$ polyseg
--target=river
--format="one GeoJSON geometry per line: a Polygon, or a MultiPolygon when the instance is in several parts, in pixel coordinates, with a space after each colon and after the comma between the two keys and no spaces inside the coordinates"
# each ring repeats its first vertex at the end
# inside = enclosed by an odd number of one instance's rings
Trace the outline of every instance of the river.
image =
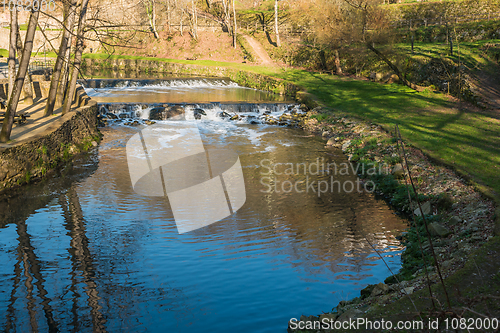
{"type": "MultiPolygon", "coordinates": [[[[110,332],[285,332],[289,318],[328,311],[340,301],[359,296],[359,290],[367,285],[383,281],[391,273],[366,239],[379,251],[394,272],[399,269],[402,248],[395,237],[406,228],[406,223],[384,202],[365,189],[360,191],[332,186],[322,193],[317,192],[319,181],[356,184],[357,179],[341,151],[324,148],[325,142],[298,129],[230,120],[214,116],[218,109],[197,120],[188,115],[183,121],[197,127],[206,149],[230,149],[238,154],[244,180],[246,198],[243,207],[218,222],[189,232],[179,233],[171,205],[166,197],[149,197],[134,192],[127,162],[127,141],[147,125],[125,126],[126,120],[115,120],[102,129],[103,141],[86,155],[79,157],[56,176],[12,192],[0,199],[0,329],[9,332],[47,331],[110,332]],[[340,172],[324,168],[333,164],[349,172],[340,172]]],[[[277,98],[256,91],[234,86],[202,87],[199,82],[188,87],[127,86],[125,95],[113,101],[151,103],[205,103],[220,102],[243,103],[277,103],[277,98]],[[201,94],[188,94],[195,89],[217,90],[218,97],[203,99],[201,94]],[[233,90],[249,90],[245,95],[233,90]]],[[[124,87],[95,89],[91,94],[102,102],[111,103],[110,96],[123,95],[124,87]]],[[[282,112],[287,106],[272,111],[282,112]]]]}

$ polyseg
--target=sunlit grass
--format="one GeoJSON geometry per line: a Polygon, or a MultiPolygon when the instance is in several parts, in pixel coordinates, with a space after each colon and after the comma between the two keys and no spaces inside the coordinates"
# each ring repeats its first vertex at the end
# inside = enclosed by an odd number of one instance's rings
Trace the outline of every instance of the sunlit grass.
{"type": "MultiPolygon", "coordinates": [[[[485,40],[474,42],[462,42],[458,43],[454,42],[453,47],[453,55],[450,55],[450,45],[446,43],[426,43],[414,42],[414,52],[411,57],[417,60],[428,58],[440,58],[451,59],[456,63],[460,63],[471,69],[477,69],[483,66],[489,65],[488,53],[491,49],[487,47],[487,44],[500,44],[499,38],[494,40],[485,40]]],[[[400,43],[395,45],[397,49],[402,51],[409,55],[411,54],[411,45],[408,43],[400,43]]]]}
{"type": "Polygon", "coordinates": [[[364,81],[339,78],[334,76],[300,71],[290,71],[278,76],[300,85],[319,98],[323,103],[337,111],[343,112],[381,125],[388,130],[392,130],[397,123],[400,127],[401,132],[405,139],[426,152],[431,156],[455,168],[461,172],[471,175],[476,180],[493,188],[496,193],[500,193],[500,115],[495,116],[486,112],[474,112],[458,109],[445,95],[435,93],[430,90],[417,92],[405,87],[393,84],[387,85],[364,81]]]}
{"type": "Polygon", "coordinates": [[[149,57],[139,56],[117,55],[111,55],[99,53],[93,53],[91,54],[84,54],[82,58],[103,59],[122,59],[145,60],[150,60],[164,62],[174,63],[189,64],[201,66],[218,67],[225,67],[232,68],[268,75],[278,73],[282,71],[280,68],[269,67],[265,66],[253,65],[247,63],[227,62],[208,60],[186,60],[163,58],[149,57]]]}

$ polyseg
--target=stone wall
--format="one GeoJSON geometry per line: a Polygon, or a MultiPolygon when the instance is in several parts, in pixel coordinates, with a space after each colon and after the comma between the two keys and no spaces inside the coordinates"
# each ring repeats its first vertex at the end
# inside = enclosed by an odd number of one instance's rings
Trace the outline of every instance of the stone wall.
{"type": "Polygon", "coordinates": [[[14,146],[0,149],[0,193],[12,187],[28,183],[41,178],[57,168],[63,163],[70,160],[73,155],[88,150],[91,146],[96,146],[100,139],[100,134],[97,128],[97,116],[98,112],[97,103],[91,100],[80,85],[77,91],[76,108],[58,119],[53,123],[42,133],[17,142],[14,146]]]}

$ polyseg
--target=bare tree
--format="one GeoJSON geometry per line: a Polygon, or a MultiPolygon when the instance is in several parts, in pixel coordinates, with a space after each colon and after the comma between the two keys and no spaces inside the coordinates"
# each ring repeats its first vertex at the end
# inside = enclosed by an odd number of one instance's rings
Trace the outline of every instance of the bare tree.
{"type": "Polygon", "coordinates": [[[159,37],[156,26],[156,0],[144,0],[144,3],[149,21],[150,27],[153,33],[154,37],[158,39],[159,37]]]}
{"type": "Polygon", "coordinates": [[[76,0],[69,0],[69,2],[65,3],[66,7],[65,13],[66,15],[63,26],[64,31],[62,37],[57,58],[54,66],[51,83],[49,91],[47,98],[47,102],[44,114],[45,116],[52,115],[54,110],[56,98],[57,90],[61,76],[61,72],[65,59],[64,59],[70,38],[73,31],[76,7],[76,0]]]}
{"type": "MultiPolygon", "coordinates": [[[[30,73],[27,73],[24,84],[23,85],[24,94],[25,98],[24,99],[24,103],[29,104],[33,104],[33,92],[31,78],[29,74],[30,73]]],[[[16,44],[17,50],[17,54],[21,55],[23,52],[23,45],[19,29],[19,25],[18,24],[16,35],[17,33],[17,40],[16,44]]]]}
{"type": "Polygon", "coordinates": [[[0,142],[7,142],[9,141],[14,119],[22,89],[28,70],[28,67],[33,47],[33,43],[40,11],[32,11],[30,16],[23,50],[12,94],[8,101],[5,117],[0,135],[0,142]]]}
{"type": "Polygon", "coordinates": [[[236,1],[232,0],[233,17],[234,21],[233,30],[233,47],[235,48],[237,47],[236,44],[237,25],[237,24],[235,8],[235,2],[236,1]]]}
{"type": "Polygon", "coordinates": [[[17,6],[14,6],[14,8],[10,10],[10,29],[9,46],[8,69],[8,100],[11,97],[14,86],[14,82],[16,74],[16,57],[17,39],[18,19],[17,6]]]}
{"type": "Polygon", "coordinates": [[[168,32],[171,33],[171,19],[172,21],[171,9],[170,0],[166,0],[167,10],[167,14],[168,28],[168,32]]]}
{"type": "Polygon", "coordinates": [[[62,114],[64,114],[70,111],[76,89],[76,84],[81,64],[82,55],[84,47],[84,30],[86,18],[87,9],[89,0],[82,0],[82,2],[78,20],[78,25],[76,39],[75,58],[73,64],[73,69],[70,80],[68,90],[65,97],[62,114]]]}
{"type": "Polygon", "coordinates": [[[197,9],[194,0],[191,0],[192,6],[192,31],[193,37],[196,41],[198,39],[197,30],[197,9]]]}
{"type": "Polygon", "coordinates": [[[226,25],[228,32],[230,32],[230,25],[231,27],[230,18],[230,13],[229,9],[230,5],[229,2],[230,0],[226,3],[226,1],[224,0],[222,0],[224,16],[223,20],[225,25],[226,25]]]}
{"type": "MultiPolygon", "coordinates": [[[[359,38],[365,44],[368,49],[377,55],[379,59],[385,62],[394,72],[398,77],[401,83],[411,88],[413,87],[401,71],[386,55],[375,47],[375,41],[385,44],[389,43],[390,39],[387,34],[388,31],[385,16],[379,9],[377,3],[373,0],[344,0],[347,4],[357,11],[356,16],[360,18],[361,37],[359,38]],[[367,33],[369,23],[370,25],[370,34],[367,33]]],[[[356,39],[356,35],[354,32],[352,39],[356,39]]]]}
{"type": "Polygon", "coordinates": [[[366,40],[366,36],[368,21],[368,16],[372,5],[374,5],[374,4],[373,0],[343,0],[352,7],[356,9],[360,12],[361,17],[361,21],[362,41],[365,42],[366,40]]]}
{"type": "Polygon", "coordinates": [[[177,6],[179,7],[180,15],[180,35],[183,36],[183,24],[184,12],[184,8],[181,6],[177,6]]]}
{"type": "Polygon", "coordinates": [[[281,46],[279,33],[278,22],[278,0],[275,0],[275,4],[274,9],[275,7],[275,27],[276,41],[276,45],[277,47],[281,46]]]}

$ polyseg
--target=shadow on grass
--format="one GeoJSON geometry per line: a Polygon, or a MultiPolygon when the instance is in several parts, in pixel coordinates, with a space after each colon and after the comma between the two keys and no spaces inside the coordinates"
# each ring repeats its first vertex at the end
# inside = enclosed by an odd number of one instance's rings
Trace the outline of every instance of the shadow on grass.
{"type": "Polygon", "coordinates": [[[334,76],[300,71],[283,73],[283,78],[294,82],[316,96],[329,107],[337,111],[379,124],[390,130],[398,123],[405,139],[411,142],[432,156],[457,169],[473,176],[476,180],[493,188],[495,192],[500,193],[500,144],[498,116],[485,112],[457,108],[455,103],[448,100],[446,96],[414,91],[402,86],[381,84],[358,80],[340,79],[334,76]]]}

